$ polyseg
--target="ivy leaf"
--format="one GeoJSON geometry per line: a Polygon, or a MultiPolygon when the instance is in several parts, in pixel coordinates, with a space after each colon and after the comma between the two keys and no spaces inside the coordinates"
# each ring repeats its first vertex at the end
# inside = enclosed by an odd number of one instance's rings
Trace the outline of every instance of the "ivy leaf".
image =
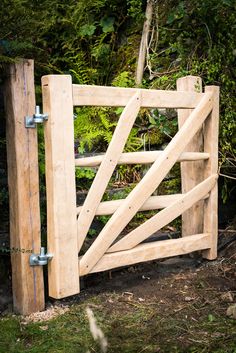
{"type": "Polygon", "coordinates": [[[96,29],[97,28],[93,25],[91,25],[85,24],[87,25],[83,25],[80,30],[80,34],[83,36],[92,36],[94,33],[96,29]]]}
{"type": "Polygon", "coordinates": [[[101,28],[102,26],[102,31],[105,33],[113,32],[114,30],[114,25],[113,27],[115,19],[114,17],[103,17],[100,22],[101,28]]]}

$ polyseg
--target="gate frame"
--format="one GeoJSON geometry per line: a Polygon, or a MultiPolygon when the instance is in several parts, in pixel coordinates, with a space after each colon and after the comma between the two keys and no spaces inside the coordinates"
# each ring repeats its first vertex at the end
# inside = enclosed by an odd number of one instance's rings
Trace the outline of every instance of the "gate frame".
{"type": "MultiPolygon", "coordinates": [[[[44,294],[43,270],[41,266],[32,267],[28,264],[30,254],[24,251],[28,250],[38,254],[41,242],[40,225],[37,132],[33,129],[26,129],[24,125],[24,116],[34,114],[35,102],[33,60],[21,60],[9,67],[5,90],[5,106],[7,126],[8,181],[9,187],[10,219],[10,246],[16,250],[11,252],[13,296],[14,311],[25,315],[45,309],[44,294]]],[[[124,89],[104,87],[96,88],[100,92],[98,96],[94,95],[86,95],[82,86],[72,84],[70,76],[62,75],[50,75],[43,78],[43,89],[44,111],[49,113],[49,120],[45,125],[46,149],[51,148],[53,154],[46,161],[49,172],[47,176],[47,187],[50,191],[52,197],[47,199],[47,207],[50,214],[48,226],[48,252],[61,254],[53,258],[48,267],[49,279],[49,295],[55,298],[60,298],[74,294],[79,293],[78,239],[76,228],[76,216],[75,197],[62,185],[70,185],[70,190],[75,190],[73,143],[73,103],[76,99],[82,105],[91,105],[91,98],[95,105],[105,105],[116,106],[117,99],[112,100],[116,93],[120,92],[119,101],[121,106],[125,106],[130,97],[137,89],[124,89]],[[69,144],[68,150],[64,147],[69,144]]],[[[172,241],[172,250],[168,249],[170,243],[160,242],[160,246],[153,250],[149,243],[149,260],[157,257],[160,250],[163,256],[175,256],[177,248],[183,247],[182,253],[187,253],[202,248],[207,236],[207,250],[203,250],[203,256],[211,260],[216,258],[217,252],[217,183],[215,185],[204,202],[204,216],[202,236],[192,236],[193,242],[191,246],[185,246],[185,238],[172,241]]],[[[210,153],[210,157],[205,161],[204,178],[218,173],[218,140],[219,118],[219,86],[206,86],[205,92],[213,92],[213,108],[205,123],[201,133],[204,140],[204,152],[206,156],[210,153]]],[[[182,94],[182,99],[186,102],[185,91],[195,92],[198,88],[196,82],[201,82],[200,78],[189,76],[177,80],[177,88],[182,94]]],[[[121,158],[120,163],[130,161],[132,156],[128,153],[124,153],[121,158]]],[[[113,262],[114,257],[120,257],[119,253],[106,253],[106,258],[113,262]]],[[[140,153],[132,155],[133,163],[141,158],[148,158],[140,153]]],[[[187,118],[188,109],[182,110],[180,105],[178,113],[180,122],[182,113],[186,115],[183,119],[187,118]]],[[[155,101],[152,90],[147,90],[151,96],[150,101],[153,107],[158,107],[155,101]]],[[[181,163],[186,165],[193,162],[187,162],[189,157],[183,153],[181,163]]],[[[168,204],[165,198],[160,198],[161,208],[168,204]]],[[[192,211],[197,223],[201,213],[192,211]]],[[[107,269],[107,262],[104,268],[94,268],[92,272],[107,269]]],[[[182,173],[181,177],[187,182],[189,175],[182,173]]],[[[189,224],[190,231],[182,234],[196,234],[189,224]]],[[[156,157],[150,153],[149,158],[152,162],[156,157]]],[[[100,163],[98,156],[91,163],[100,163]]],[[[111,201],[113,207],[117,207],[116,202],[111,201]]],[[[179,195],[171,195],[173,200],[179,195]]],[[[104,212],[103,204],[100,212],[104,212]]]]}
{"type": "MultiPolygon", "coordinates": [[[[49,75],[42,78],[44,112],[49,113],[49,119],[45,125],[47,194],[48,209],[49,215],[57,206],[55,200],[65,200],[65,194],[62,181],[66,169],[64,184],[70,189],[70,195],[74,194],[74,199],[67,204],[62,205],[63,213],[60,209],[60,216],[54,213],[55,217],[48,220],[48,252],[56,254],[57,259],[53,258],[49,265],[49,295],[58,298],[69,295],[69,291],[64,291],[68,284],[70,285],[71,295],[79,292],[78,285],[79,277],[92,272],[96,272],[148,260],[187,253],[203,249],[203,256],[209,259],[216,259],[217,235],[217,185],[213,186],[216,182],[217,177],[218,145],[218,104],[219,88],[215,86],[207,86],[204,93],[194,91],[162,91],[131,88],[73,85],[69,75],[49,75]],[[193,112],[195,119],[198,111],[203,122],[204,138],[205,142],[203,154],[208,154],[209,158],[205,161],[204,182],[208,179],[209,197],[205,203],[204,222],[200,221],[203,227],[201,232],[179,240],[169,240],[167,245],[164,241],[154,245],[138,245],[132,249],[111,253],[106,250],[108,246],[104,237],[99,241],[95,240],[102,248],[94,249],[87,255],[89,251],[78,261],[78,251],[81,247],[81,242],[77,236],[75,228],[71,229],[68,235],[67,229],[71,228],[71,223],[64,224],[68,218],[68,210],[74,215],[73,207],[75,200],[74,165],[72,169],[73,149],[69,140],[70,148],[67,147],[68,136],[73,137],[73,111],[72,106],[125,106],[124,113],[127,118],[127,124],[130,124],[132,112],[137,110],[137,105],[160,108],[171,107],[180,109],[193,108],[199,109],[193,112]],[[98,257],[95,251],[104,252],[106,252],[97,263],[89,264],[88,257],[98,257]],[[135,261],[137,252],[142,254],[139,261],[135,261]],[[55,176],[55,170],[58,176],[53,187],[52,180],[55,176]],[[173,249],[169,255],[166,249],[172,245],[173,249]],[[147,248],[146,257],[142,252],[141,247],[147,248]],[[66,129],[70,131],[67,136],[64,132],[66,129]],[[139,99],[143,100],[142,104],[137,102],[139,99]],[[63,251],[67,243],[67,252],[63,251]],[[56,151],[59,145],[60,153],[56,151]],[[65,277],[66,272],[71,277],[65,277]],[[68,244],[67,235],[70,239],[68,244]],[[115,266],[111,265],[114,260],[115,266]],[[68,98],[70,103],[68,108],[68,98]]],[[[94,215],[96,210],[90,202],[88,208],[82,210],[94,215]]],[[[117,156],[108,160],[107,168],[111,170],[111,165],[117,163],[117,156]]],[[[201,79],[190,76],[182,79],[191,84],[195,81],[201,79]]],[[[200,213],[194,213],[195,219],[199,221],[200,213]]],[[[99,199],[98,190],[94,191],[95,198],[99,199]]],[[[162,162],[168,155],[163,151],[162,162]]],[[[113,137],[119,133],[115,131],[113,137]]],[[[83,221],[87,222],[85,216],[83,221]]]]}

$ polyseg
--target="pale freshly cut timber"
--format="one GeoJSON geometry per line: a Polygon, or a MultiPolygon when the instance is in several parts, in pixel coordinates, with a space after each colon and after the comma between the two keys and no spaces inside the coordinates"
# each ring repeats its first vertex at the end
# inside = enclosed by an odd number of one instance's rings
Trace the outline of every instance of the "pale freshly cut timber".
{"type": "MultiPolygon", "coordinates": [[[[145,203],[144,203],[140,209],[140,211],[142,211],[160,209],[168,206],[175,201],[180,199],[182,195],[183,194],[174,194],[172,195],[151,196],[145,203]]],[[[114,200],[102,202],[99,205],[96,211],[96,215],[106,215],[113,214],[120,206],[124,201],[125,203],[125,199],[121,199],[117,200],[114,200]]],[[[81,207],[77,207],[77,214],[79,214],[80,213],[83,206],[79,206],[81,207]]]]}
{"type": "MultiPolygon", "coordinates": [[[[215,86],[206,86],[204,91],[213,93],[213,109],[211,114],[205,122],[204,127],[204,139],[205,145],[203,150],[210,154],[210,159],[206,162],[205,171],[205,177],[218,172],[218,145],[219,123],[219,87],[215,86]]],[[[210,249],[203,252],[203,257],[213,261],[217,256],[218,225],[218,189],[217,185],[212,189],[208,199],[205,204],[204,213],[204,231],[209,230],[211,235],[210,238],[210,249]]]]}
{"type": "Polygon", "coordinates": [[[77,224],[78,230],[78,251],[80,251],[83,243],[96,212],[97,207],[98,207],[113,172],[121,155],[130,132],[135,121],[140,108],[141,100],[140,91],[136,91],[123,111],[119,120],[111,141],[97,173],[91,186],[81,211],[79,215],[77,224]]]}
{"type": "MultiPolygon", "coordinates": [[[[144,152],[135,152],[123,153],[117,163],[118,165],[123,164],[149,164],[154,162],[164,151],[146,151],[144,152]]],[[[100,165],[105,155],[94,156],[81,158],[75,158],[75,166],[80,167],[95,167],[100,165]]],[[[209,158],[209,154],[201,152],[183,152],[178,159],[178,162],[187,161],[205,160],[209,158]]]]}
{"type": "Polygon", "coordinates": [[[53,254],[53,259],[48,263],[49,296],[58,299],[75,294],[79,293],[78,268],[77,236],[76,223],[76,196],[75,177],[74,154],[74,140],[72,90],[71,76],[67,75],[50,75],[42,77],[42,87],[44,112],[49,113],[49,118],[45,125],[44,131],[45,135],[46,175],[47,199],[47,223],[48,251],[53,254]]]}
{"type": "MultiPolygon", "coordinates": [[[[173,195],[168,195],[152,196],[143,204],[139,211],[155,210],[160,209],[167,207],[174,202],[180,199],[183,195],[184,194],[171,194],[173,195]]],[[[96,216],[107,215],[113,214],[125,201],[125,199],[121,199],[117,200],[114,200],[102,202],[99,205],[96,211],[96,216]]],[[[80,207],[77,207],[77,214],[81,213],[82,206],[78,206],[80,207]]],[[[203,198],[203,199],[207,198],[208,194],[203,198]]]]}
{"type": "Polygon", "coordinates": [[[13,301],[14,311],[24,315],[28,315],[34,312],[44,310],[45,306],[44,295],[44,291],[43,270],[42,266],[31,267],[29,263],[30,251],[34,253],[39,253],[41,244],[40,219],[39,190],[38,157],[37,129],[25,129],[25,116],[32,116],[35,112],[34,64],[33,60],[17,60],[17,62],[10,65],[7,75],[6,83],[4,91],[6,120],[6,131],[8,176],[10,223],[10,244],[11,248],[20,249],[21,251],[11,251],[12,277],[13,301]]]}
{"type": "MultiPolygon", "coordinates": [[[[181,161],[180,165],[181,171],[181,181],[182,193],[186,193],[204,179],[204,161],[200,160],[196,160],[186,163],[185,161],[181,161]]],[[[203,201],[199,201],[199,202],[193,205],[192,207],[182,214],[182,236],[193,234],[198,234],[203,232],[203,220],[204,208],[203,201]]],[[[202,81],[200,77],[192,76],[185,76],[187,77],[182,77],[177,80],[177,90],[183,91],[183,90],[191,92],[202,92],[202,81]]],[[[203,151],[203,128],[201,128],[186,147],[185,151],[189,151],[194,152],[198,151],[203,151]]],[[[180,129],[188,118],[192,111],[191,109],[178,109],[178,125],[180,129]]]]}
{"type": "Polygon", "coordinates": [[[114,252],[123,250],[127,250],[133,248],[140,243],[169,223],[184,212],[210,192],[210,191],[214,186],[219,175],[216,174],[209,177],[205,180],[196,186],[172,204],[152,217],[141,225],[132,231],[111,247],[107,252],[114,252]]]}
{"type": "MultiPolygon", "coordinates": [[[[173,239],[160,241],[150,242],[152,243],[141,244],[130,250],[112,253],[105,254],[98,262],[89,272],[84,268],[80,273],[81,277],[89,273],[98,272],[108,270],[114,268],[131,265],[142,262],[174,256],[186,254],[195,251],[206,249],[210,248],[210,234],[206,233],[198,234],[178,239],[173,239]]],[[[83,257],[81,257],[79,262],[82,262],[83,257]]]]}
{"type": "Polygon", "coordinates": [[[131,88],[111,87],[84,85],[73,85],[73,106],[126,106],[130,100],[137,92],[139,90],[142,96],[141,107],[159,108],[195,108],[198,104],[205,94],[200,93],[181,91],[156,90],[131,88]]]}
{"type": "Polygon", "coordinates": [[[199,129],[210,112],[212,108],[212,94],[205,93],[200,103],[199,104],[189,117],[182,128],[171,141],[159,158],[154,163],[144,177],[134,189],[133,189],[124,202],[113,215],[107,223],[97,238],[82,258],[81,263],[81,267],[82,271],[86,272],[91,270],[107,250],[143,204],[159,185],[163,179],[178,159],[180,155],[199,129]]]}

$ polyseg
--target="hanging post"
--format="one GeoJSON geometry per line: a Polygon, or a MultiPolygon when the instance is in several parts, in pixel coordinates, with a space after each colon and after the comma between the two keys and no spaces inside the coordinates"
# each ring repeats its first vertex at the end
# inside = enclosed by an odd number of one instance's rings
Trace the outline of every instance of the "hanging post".
{"type": "MultiPolygon", "coordinates": [[[[189,191],[202,181],[204,177],[204,161],[185,161],[180,163],[181,173],[181,179],[182,193],[185,193],[189,191]]],[[[197,234],[203,233],[203,223],[204,201],[199,201],[188,210],[183,213],[182,218],[182,236],[197,234]]],[[[202,81],[200,77],[192,76],[188,76],[177,79],[177,91],[186,91],[202,93],[202,81]]],[[[185,152],[203,152],[203,129],[201,128],[195,135],[191,141],[186,147],[185,152]]],[[[192,109],[178,109],[178,120],[179,130],[182,127],[192,111],[192,109]]]]}
{"type": "Polygon", "coordinates": [[[43,271],[42,267],[31,267],[29,261],[30,253],[39,253],[41,244],[40,223],[39,190],[37,130],[25,128],[25,116],[34,115],[35,107],[34,70],[34,65],[33,60],[22,60],[9,66],[5,90],[6,133],[7,147],[8,178],[9,192],[10,220],[10,243],[11,249],[13,304],[16,312],[26,315],[38,311],[43,310],[45,305],[44,298],[44,294],[43,271]]]}

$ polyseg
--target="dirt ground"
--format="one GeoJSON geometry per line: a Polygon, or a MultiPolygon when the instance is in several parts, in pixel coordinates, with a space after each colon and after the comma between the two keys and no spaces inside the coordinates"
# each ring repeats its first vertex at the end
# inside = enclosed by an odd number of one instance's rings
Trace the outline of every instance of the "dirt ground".
{"type": "MultiPolygon", "coordinates": [[[[132,305],[132,302],[150,302],[159,303],[159,314],[165,313],[170,316],[178,312],[178,316],[189,317],[195,320],[204,313],[204,307],[214,306],[214,313],[225,314],[228,303],[236,302],[236,243],[231,248],[215,261],[208,262],[203,260],[196,253],[193,257],[186,256],[170,258],[163,261],[155,261],[130,267],[122,270],[108,272],[98,275],[91,275],[85,279],[83,295],[87,298],[95,294],[108,293],[115,293],[121,295],[120,302],[127,305],[120,305],[118,311],[122,310],[127,311],[127,306],[132,305]]],[[[107,306],[112,310],[117,310],[116,304],[113,306],[112,300],[107,306]]]]}
{"type": "Polygon", "coordinates": [[[203,260],[199,254],[170,258],[163,261],[155,261],[126,268],[88,276],[81,282],[82,290],[79,295],[60,301],[52,301],[48,300],[46,312],[35,314],[28,318],[14,317],[14,325],[9,323],[12,318],[9,309],[4,311],[1,322],[6,331],[7,323],[14,326],[14,339],[10,334],[0,337],[0,352],[77,352],[81,353],[104,352],[151,352],[198,352],[236,353],[236,314],[228,309],[236,304],[236,244],[234,233],[220,234],[218,259],[214,261],[203,260]],[[94,340],[90,331],[86,314],[87,307],[91,308],[96,318],[98,325],[104,333],[108,344],[108,349],[103,350],[98,341],[94,340]]]}

